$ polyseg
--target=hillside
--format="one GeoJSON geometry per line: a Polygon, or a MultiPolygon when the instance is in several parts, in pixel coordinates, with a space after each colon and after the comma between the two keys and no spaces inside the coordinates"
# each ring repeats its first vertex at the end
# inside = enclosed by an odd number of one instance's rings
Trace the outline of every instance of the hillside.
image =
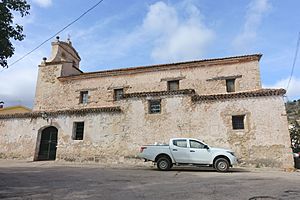
{"type": "Polygon", "coordinates": [[[292,101],[290,101],[286,103],[286,109],[288,117],[288,120],[290,124],[295,123],[296,123],[296,126],[300,126],[300,99],[292,101]]]}

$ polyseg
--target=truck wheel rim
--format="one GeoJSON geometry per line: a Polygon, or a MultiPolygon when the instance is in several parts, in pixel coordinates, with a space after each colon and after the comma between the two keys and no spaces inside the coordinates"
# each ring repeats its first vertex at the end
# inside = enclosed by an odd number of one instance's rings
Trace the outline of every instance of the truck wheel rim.
{"type": "Polygon", "coordinates": [[[161,167],[159,168],[166,169],[168,165],[166,161],[161,161],[159,165],[161,167]]]}
{"type": "Polygon", "coordinates": [[[221,162],[218,164],[218,168],[221,170],[225,170],[227,167],[227,166],[225,162],[221,162]]]}

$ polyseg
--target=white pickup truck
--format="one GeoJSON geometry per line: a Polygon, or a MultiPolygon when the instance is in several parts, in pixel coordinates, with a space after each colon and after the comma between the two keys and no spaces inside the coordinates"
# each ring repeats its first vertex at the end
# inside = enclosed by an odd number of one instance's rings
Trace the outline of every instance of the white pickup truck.
{"type": "Polygon", "coordinates": [[[145,161],[152,161],[156,163],[159,170],[168,170],[172,168],[173,164],[178,165],[185,165],[206,166],[210,166],[214,167],[217,171],[222,172],[226,172],[233,165],[237,164],[237,159],[235,156],[233,151],[225,149],[209,147],[208,145],[203,142],[196,139],[188,138],[172,138],[168,144],[145,145],[141,147],[139,157],[145,159],[145,161]]]}

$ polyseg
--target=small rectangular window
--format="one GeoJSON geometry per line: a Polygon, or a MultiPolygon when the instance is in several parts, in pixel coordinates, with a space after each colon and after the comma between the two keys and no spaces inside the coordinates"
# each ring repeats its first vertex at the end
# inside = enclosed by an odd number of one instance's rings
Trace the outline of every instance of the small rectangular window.
{"type": "Polygon", "coordinates": [[[120,100],[123,96],[124,92],[123,88],[119,89],[114,89],[114,99],[115,101],[120,100]]]}
{"type": "Polygon", "coordinates": [[[73,140],[83,140],[84,128],[84,122],[74,122],[73,129],[73,140]]]}
{"type": "Polygon", "coordinates": [[[235,92],[235,79],[227,79],[226,82],[226,91],[229,92],[235,92]]]}
{"type": "Polygon", "coordinates": [[[232,116],[232,127],[234,130],[239,129],[244,129],[244,121],[245,115],[240,115],[236,116],[232,116]]]}
{"type": "Polygon", "coordinates": [[[83,104],[87,104],[88,102],[88,91],[81,91],[80,94],[80,103],[83,104]]]}
{"type": "Polygon", "coordinates": [[[160,113],[161,111],[161,100],[149,100],[149,113],[151,114],[160,113]]]}
{"type": "Polygon", "coordinates": [[[179,90],[179,80],[171,80],[173,81],[169,81],[167,82],[168,86],[167,89],[169,91],[179,90]]]}

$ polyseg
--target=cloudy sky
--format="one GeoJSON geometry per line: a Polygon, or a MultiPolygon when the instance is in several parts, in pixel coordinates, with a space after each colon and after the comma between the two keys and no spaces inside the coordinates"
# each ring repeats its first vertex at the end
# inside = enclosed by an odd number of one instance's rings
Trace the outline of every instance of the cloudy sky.
{"type": "MultiPolygon", "coordinates": [[[[259,53],[263,54],[260,64],[262,82],[264,87],[271,88],[286,88],[291,72],[300,25],[300,0],[287,0],[283,1],[269,0],[220,0],[216,1],[206,0],[143,0],[105,0],[99,6],[59,35],[63,41],[70,36],[74,46],[82,57],[81,69],[86,72],[125,67],[147,65],[172,62],[241,55],[246,54],[259,53]]],[[[16,53],[8,62],[12,63],[69,23],[97,2],[99,0],[29,0],[31,7],[31,15],[24,18],[15,17],[15,22],[24,25],[25,40],[21,42],[15,42],[16,53]]],[[[16,64],[5,70],[0,70],[0,100],[5,101],[5,106],[17,105],[21,104],[32,108],[38,67],[43,57],[50,57],[50,42],[48,42],[32,54],[16,64]]],[[[300,57],[295,66],[294,72],[288,92],[288,100],[300,99],[300,57]]]]}

